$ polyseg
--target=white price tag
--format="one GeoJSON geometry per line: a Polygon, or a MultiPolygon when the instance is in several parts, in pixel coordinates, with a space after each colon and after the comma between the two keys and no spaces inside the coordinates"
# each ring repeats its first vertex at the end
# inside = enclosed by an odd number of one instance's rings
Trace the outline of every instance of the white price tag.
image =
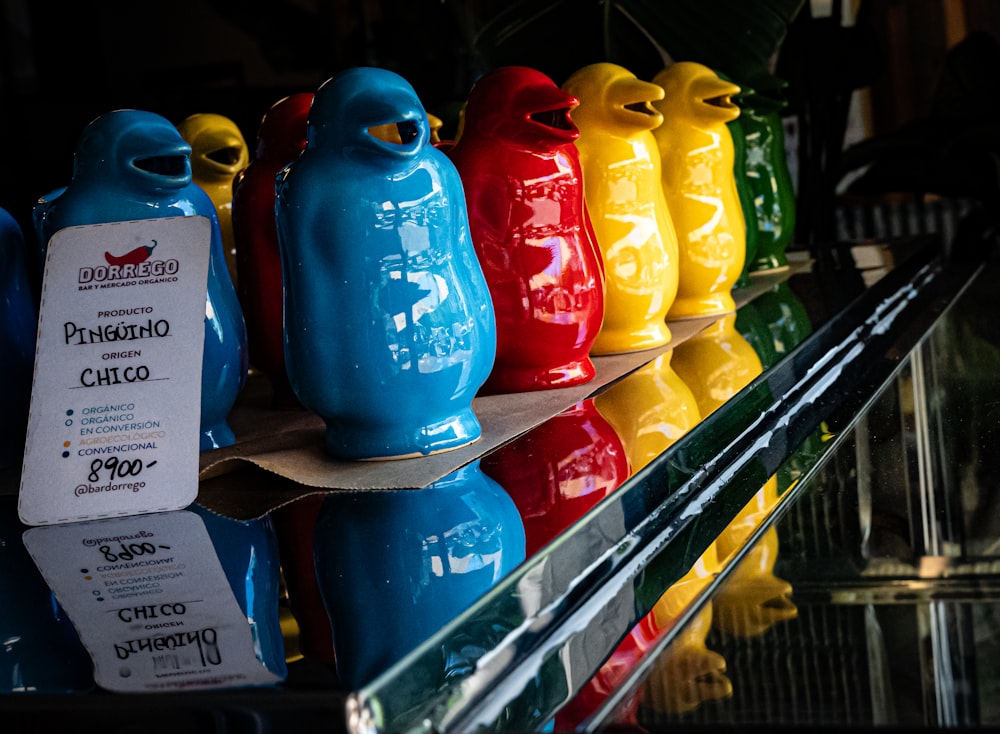
{"type": "Polygon", "coordinates": [[[281,677],[269,671],[255,653],[249,622],[236,601],[202,519],[188,510],[131,517],[31,528],[23,534],[24,544],[77,631],[94,664],[94,678],[99,686],[114,692],[150,692],[268,685],[280,682],[281,677]]]}
{"type": "Polygon", "coordinates": [[[31,401],[19,498],[19,516],[25,524],[40,525],[180,509],[197,499],[201,379],[211,221],[200,215],[70,227],[57,231],[47,245],[31,401]]]}

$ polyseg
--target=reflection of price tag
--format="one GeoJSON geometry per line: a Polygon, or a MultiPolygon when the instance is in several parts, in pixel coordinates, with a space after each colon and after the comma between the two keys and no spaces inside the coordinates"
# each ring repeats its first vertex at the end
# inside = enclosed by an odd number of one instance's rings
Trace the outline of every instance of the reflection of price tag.
{"type": "Polygon", "coordinates": [[[107,690],[122,692],[146,692],[268,685],[281,681],[256,657],[250,626],[229,585],[203,521],[191,511],[172,512],[27,529],[23,536],[24,544],[78,632],[93,661],[95,682],[107,690]]]}
{"type": "Polygon", "coordinates": [[[35,525],[180,509],[196,499],[200,428],[201,375],[211,223],[206,217],[192,216],[70,227],[58,231],[48,243],[40,309],[38,343],[19,500],[19,515],[24,524],[35,525]]]}

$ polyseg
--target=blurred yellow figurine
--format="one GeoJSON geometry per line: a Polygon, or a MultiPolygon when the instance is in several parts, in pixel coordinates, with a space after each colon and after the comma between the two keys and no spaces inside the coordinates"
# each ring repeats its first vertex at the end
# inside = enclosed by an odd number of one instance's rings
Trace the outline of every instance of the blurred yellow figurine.
{"type": "Polygon", "coordinates": [[[249,149],[240,129],[230,118],[212,113],[195,113],[176,126],[181,135],[193,148],[190,159],[193,182],[203,189],[211,199],[218,215],[227,268],[233,283],[237,283],[236,248],[232,224],[232,206],[234,178],[249,165],[249,149]]]}
{"type": "Polygon", "coordinates": [[[579,150],[585,190],[585,202],[604,263],[606,280],[605,320],[590,353],[601,354],[628,352],[657,347],[670,342],[671,334],[665,318],[676,294],[678,281],[678,241],[663,194],[658,149],[652,132],[664,119],[650,104],[664,96],[661,87],[638,79],[629,70],[611,63],[601,62],[580,68],[561,87],[581,101],[571,117],[581,133],[575,144],[579,150]]]}
{"type": "Polygon", "coordinates": [[[745,224],[734,171],[735,151],[731,133],[726,123],[739,117],[740,109],[730,98],[740,91],[740,87],[721,78],[707,66],[693,62],[677,62],[655,76],[652,81],[664,89],[663,99],[653,104],[664,117],[664,123],[653,131],[660,153],[664,194],[678,238],[680,274],[677,295],[667,316],[672,319],[689,318],[735,311],[732,289],[742,273],[746,258],[746,239],[745,224]]]}

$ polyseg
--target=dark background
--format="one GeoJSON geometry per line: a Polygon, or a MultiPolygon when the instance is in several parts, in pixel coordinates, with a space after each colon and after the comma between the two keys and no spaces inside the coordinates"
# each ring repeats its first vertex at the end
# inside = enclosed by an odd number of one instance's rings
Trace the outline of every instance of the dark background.
{"type": "MultiPolygon", "coordinates": [[[[84,126],[102,113],[122,107],[154,111],[176,123],[197,112],[224,114],[238,124],[252,150],[260,118],[275,101],[293,92],[312,91],[339,70],[356,65],[381,66],[398,72],[413,84],[428,111],[446,120],[442,137],[452,136],[458,109],[474,81],[491,63],[476,45],[484,21],[511,4],[504,0],[276,0],[272,2],[225,0],[105,0],[101,2],[48,3],[37,0],[0,0],[0,133],[5,144],[0,160],[0,205],[16,217],[29,239],[30,210],[37,198],[70,180],[74,146],[84,126]]],[[[949,48],[970,32],[1000,29],[1000,3],[995,0],[865,0],[857,5],[860,27],[848,28],[811,16],[809,1],[790,29],[777,60],[776,73],[788,81],[786,116],[801,116],[812,139],[799,141],[801,166],[833,170],[843,134],[844,101],[855,88],[870,91],[870,134],[890,133],[927,114],[949,48]]],[[[605,5],[597,0],[563,1],[561,15],[551,16],[553,40],[525,48],[525,58],[561,84],[565,69],[603,59],[599,23],[605,5]]],[[[1000,93],[978,99],[985,120],[1000,112],[1000,93]]],[[[660,60],[647,52],[632,71],[649,79],[660,60]]],[[[823,230],[808,216],[802,216],[800,240],[822,236],[823,230]]],[[[813,183],[829,195],[836,175],[813,183]]],[[[747,0],[716,0],[720,8],[747,0]]]]}

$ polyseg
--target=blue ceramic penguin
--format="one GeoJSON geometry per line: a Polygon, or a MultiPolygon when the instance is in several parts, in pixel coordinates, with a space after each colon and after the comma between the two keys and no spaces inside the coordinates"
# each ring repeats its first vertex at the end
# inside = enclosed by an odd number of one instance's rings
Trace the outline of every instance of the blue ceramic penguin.
{"type": "Polygon", "coordinates": [[[308,116],[306,149],[277,174],[276,222],[283,269],[286,368],[299,402],[325,419],[327,452],[341,459],[375,459],[425,455],[466,445],[480,438],[481,427],[470,403],[491,371],[496,351],[496,322],[488,288],[471,240],[465,197],[458,171],[446,155],[429,143],[428,117],[412,86],[395,72],[360,66],[334,76],[318,88],[308,116]],[[396,122],[401,143],[386,141],[372,134],[371,128],[396,122]]]}
{"type": "Polygon", "coordinates": [[[70,184],[41,198],[32,214],[43,263],[48,242],[56,231],[70,226],[182,216],[204,216],[212,222],[207,288],[201,395],[201,451],[224,447],[236,441],[226,419],[245,383],[248,369],[247,334],[236,292],[227,269],[217,214],[209,196],[193,182],[190,164],[191,147],[169,121],[156,113],[122,108],[97,117],[84,129],[75,151],[73,173],[70,184]]]}
{"type": "Polygon", "coordinates": [[[19,466],[22,459],[33,375],[37,321],[37,311],[34,294],[29,283],[25,257],[25,241],[19,223],[5,210],[0,208],[0,343],[5,358],[0,362],[0,378],[4,387],[1,411],[5,418],[0,428],[0,468],[19,466]]]}

